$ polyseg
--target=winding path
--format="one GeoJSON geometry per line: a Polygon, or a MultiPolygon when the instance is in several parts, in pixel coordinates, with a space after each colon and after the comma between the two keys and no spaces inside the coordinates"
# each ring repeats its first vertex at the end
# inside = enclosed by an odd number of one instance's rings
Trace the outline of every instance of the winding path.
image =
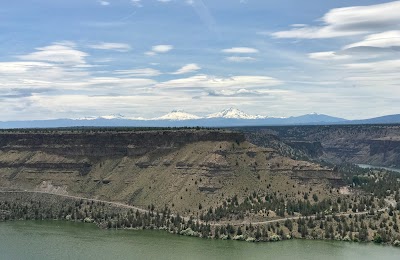
{"type": "MultiPolygon", "coordinates": [[[[215,226],[221,226],[225,225],[230,224],[234,226],[238,226],[249,225],[249,224],[254,225],[263,225],[273,223],[282,222],[288,220],[296,220],[304,218],[309,218],[313,219],[317,218],[317,215],[312,215],[308,216],[298,216],[282,218],[258,222],[251,222],[247,221],[240,223],[233,223],[233,224],[228,222],[222,223],[210,223],[210,225],[215,226]]],[[[331,217],[335,216],[342,217],[340,216],[361,215],[365,215],[369,214],[369,211],[365,211],[361,212],[344,213],[340,213],[333,215],[334,214],[329,215],[325,215],[325,217],[331,217]]],[[[385,207],[378,210],[376,211],[381,212],[385,212],[388,208],[389,207],[385,207]]]]}
{"type": "MultiPolygon", "coordinates": [[[[93,199],[82,197],[55,193],[39,191],[4,191],[0,190],[0,193],[19,193],[42,194],[58,196],[66,198],[70,198],[79,200],[92,201],[96,202],[103,203],[119,207],[131,209],[136,210],[142,213],[150,213],[151,211],[141,208],[122,203],[102,200],[97,199],[93,199]]],[[[229,224],[235,226],[242,226],[251,224],[252,225],[262,225],[274,223],[281,222],[288,220],[296,220],[307,217],[313,219],[317,218],[317,215],[312,215],[308,216],[297,216],[282,218],[271,220],[256,222],[245,221],[240,223],[220,222],[221,223],[206,222],[198,220],[199,222],[204,224],[208,224],[212,226],[221,226],[229,224]]],[[[334,214],[329,215],[325,215],[325,217],[341,216],[360,215],[365,215],[369,214],[369,211],[364,211],[362,212],[344,213],[340,213],[333,215],[334,214]]],[[[387,207],[377,210],[377,212],[383,212],[389,209],[387,207]]],[[[188,217],[182,217],[187,222],[190,218],[188,217]]],[[[197,221],[196,219],[192,219],[193,221],[197,221]]],[[[170,214],[174,217],[176,215],[170,214]]]]}

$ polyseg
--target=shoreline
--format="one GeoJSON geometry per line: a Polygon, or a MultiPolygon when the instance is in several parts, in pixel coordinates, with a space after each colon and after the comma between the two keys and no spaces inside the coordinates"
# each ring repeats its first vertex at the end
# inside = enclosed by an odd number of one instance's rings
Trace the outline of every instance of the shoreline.
{"type": "Polygon", "coordinates": [[[168,231],[168,228],[164,227],[165,228],[155,228],[151,227],[135,228],[110,229],[100,227],[97,223],[91,223],[83,221],[77,221],[61,219],[44,219],[40,220],[18,220],[0,221],[0,226],[1,223],[14,222],[32,222],[34,223],[49,222],[74,223],[86,225],[93,224],[97,229],[107,231],[149,231],[162,232],[177,236],[186,237],[191,237],[199,239],[212,240],[216,241],[220,240],[227,241],[227,240],[241,242],[253,243],[257,244],[270,243],[274,243],[286,241],[291,240],[296,240],[319,241],[340,242],[361,244],[365,245],[372,244],[380,246],[387,247],[400,248],[400,242],[397,246],[391,243],[375,243],[372,241],[354,241],[330,239],[324,239],[302,238],[293,237],[279,240],[244,240],[229,238],[223,239],[225,238],[218,238],[218,239],[211,237],[200,237],[196,236],[184,235],[168,231]]]}
{"type": "MultiPolygon", "coordinates": [[[[35,216],[31,215],[27,215],[19,218],[13,212],[0,210],[0,220],[2,220],[1,215],[10,215],[9,219],[2,219],[6,221],[43,220],[66,221],[89,223],[94,223],[99,229],[133,230],[162,230],[176,235],[196,237],[205,239],[224,240],[232,240],[252,242],[275,242],[283,240],[297,239],[318,240],[352,242],[373,242],[374,239],[377,244],[385,244],[400,247],[400,241],[393,238],[391,242],[380,241],[376,241],[376,236],[372,239],[367,237],[363,240],[359,239],[360,234],[356,232],[351,232],[350,235],[343,236],[333,231],[331,235],[324,234],[322,228],[317,226],[325,223],[325,233],[327,227],[339,219],[349,218],[360,219],[361,223],[365,221],[362,219],[370,217],[368,212],[348,213],[324,216],[324,218],[319,220],[317,216],[300,216],[250,223],[206,223],[192,218],[176,216],[170,213],[165,209],[164,213],[142,209],[121,203],[51,193],[35,191],[0,191],[2,195],[14,194],[18,203],[23,204],[29,199],[31,204],[35,200],[31,197],[39,196],[36,200],[43,201],[51,208],[55,205],[61,205],[59,211],[62,212],[68,207],[74,206],[79,208],[83,207],[85,212],[90,207],[94,209],[99,208],[107,214],[114,215],[111,219],[103,218],[95,219],[87,216],[70,214],[58,215],[54,218],[47,215],[39,215],[38,208],[35,216]],[[297,225],[299,231],[302,224],[314,222],[313,233],[305,231],[297,232],[293,229],[289,232],[283,232],[284,225],[297,225]],[[138,219],[142,219],[140,223],[132,224],[134,214],[138,219]],[[131,222],[124,222],[119,220],[124,218],[124,221],[128,221],[132,217],[131,222]],[[267,231],[272,228],[271,232],[267,231]]],[[[377,210],[377,214],[386,214],[388,207],[377,210]]],[[[46,212],[46,209],[39,208],[41,211],[46,212]]]]}

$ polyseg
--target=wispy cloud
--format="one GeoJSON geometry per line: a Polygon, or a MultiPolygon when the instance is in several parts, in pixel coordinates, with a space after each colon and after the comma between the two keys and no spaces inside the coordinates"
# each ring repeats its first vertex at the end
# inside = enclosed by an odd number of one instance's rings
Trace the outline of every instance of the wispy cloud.
{"type": "Polygon", "coordinates": [[[121,52],[126,52],[130,50],[131,50],[131,46],[129,44],[123,43],[108,42],[104,42],[100,43],[87,46],[93,49],[105,50],[109,50],[121,52]]]}
{"type": "Polygon", "coordinates": [[[21,55],[17,57],[22,60],[33,61],[41,61],[58,63],[73,64],[86,64],[85,59],[88,55],[87,53],[77,50],[72,47],[70,43],[62,44],[64,43],[55,43],[55,44],[44,47],[37,48],[35,52],[25,55],[21,55]]]}
{"type": "Polygon", "coordinates": [[[227,57],[226,60],[232,62],[238,62],[236,63],[243,62],[248,62],[255,61],[256,59],[252,57],[247,56],[241,57],[243,56],[229,56],[231,57],[227,57]]]}
{"type": "Polygon", "coordinates": [[[393,31],[388,31],[380,33],[368,35],[362,41],[347,45],[342,49],[347,49],[359,47],[370,47],[385,48],[396,47],[400,46],[400,31],[398,30],[391,30],[393,31]]]}
{"type": "Polygon", "coordinates": [[[243,89],[233,90],[228,89],[222,90],[210,90],[208,93],[209,96],[222,97],[253,97],[268,96],[270,95],[269,91],[249,90],[250,89],[241,88],[243,89]]]}
{"type": "Polygon", "coordinates": [[[310,53],[309,56],[311,59],[322,60],[344,60],[349,59],[352,57],[349,55],[341,55],[333,51],[330,51],[326,52],[320,52],[310,53]]]}
{"type": "Polygon", "coordinates": [[[282,84],[282,81],[272,77],[264,76],[243,76],[223,77],[219,77],[207,75],[198,75],[186,78],[176,79],[164,82],[158,84],[158,87],[163,88],[212,88],[243,88],[244,85],[248,88],[255,87],[261,87],[276,86],[282,84]]]}
{"type": "Polygon", "coordinates": [[[190,73],[195,72],[201,69],[201,67],[194,63],[190,63],[192,64],[188,64],[182,67],[175,72],[171,73],[172,74],[177,75],[190,73]]]}
{"type": "MultiPolygon", "coordinates": [[[[260,113],[268,107],[268,114],[283,115],[297,115],[314,111],[347,117],[370,116],[398,112],[400,105],[400,32],[399,1],[374,1],[387,3],[367,5],[330,9],[326,6],[350,6],[364,1],[339,1],[318,3],[318,8],[309,8],[316,3],[305,2],[292,10],[279,8],[275,5],[267,5],[262,1],[249,1],[241,5],[239,0],[230,1],[228,7],[220,1],[194,0],[188,6],[185,0],[92,0],[93,7],[72,13],[67,27],[56,27],[63,32],[45,34],[35,38],[35,31],[18,32],[23,28],[34,27],[43,32],[54,32],[57,19],[65,14],[60,3],[45,5],[48,15],[36,20],[33,13],[27,13],[21,21],[19,12],[5,0],[2,18],[10,28],[4,31],[1,46],[3,53],[0,63],[0,120],[10,119],[64,117],[119,113],[127,115],[134,113],[146,117],[178,108],[201,114],[238,104],[251,113],[260,113]],[[255,14],[269,11],[276,12],[276,16],[264,16],[254,19],[255,14]],[[269,38],[255,34],[262,23],[269,38]],[[75,42],[54,41],[68,38],[75,42]],[[226,15],[225,6],[233,15],[226,15]]],[[[79,1],[70,1],[69,7],[79,8],[79,1]]],[[[34,7],[33,1],[26,1],[28,9],[34,7]]]]}
{"type": "Polygon", "coordinates": [[[145,54],[149,56],[153,56],[162,53],[166,53],[170,51],[174,48],[172,45],[154,45],[156,46],[152,46],[151,51],[145,52],[145,54]]]}
{"type": "Polygon", "coordinates": [[[245,54],[252,54],[257,53],[260,51],[254,48],[244,47],[233,47],[228,49],[223,49],[222,52],[225,53],[245,54]]]}
{"type": "Polygon", "coordinates": [[[174,48],[173,47],[172,45],[157,45],[152,47],[152,51],[158,53],[165,53],[170,51],[174,48]]]}
{"type": "Polygon", "coordinates": [[[140,7],[138,8],[143,7],[142,2],[141,0],[131,0],[131,3],[136,7],[140,7]]]}
{"type": "Polygon", "coordinates": [[[279,38],[304,38],[308,39],[319,38],[327,38],[348,36],[372,33],[397,28],[400,21],[400,1],[387,2],[388,3],[365,6],[358,6],[332,9],[321,18],[322,24],[314,26],[309,25],[284,31],[280,31],[272,33],[272,36],[279,38]]]}
{"type": "Polygon", "coordinates": [[[200,19],[210,32],[213,32],[219,38],[219,34],[217,30],[216,22],[210,10],[207,6],[203,0],[186,0],[186,4],[187,4],[193,7],[194,11],[196,12],[200,19]]]}
{"type": "Polygon", "coordinates": [[[132,77],[152,77],[161,75],[162,73],[158,70],[150,68],[144,68],[142,69],[138,69],[122,70],[118,70],[114,72],[115,74],[120,75],[132,77]]]}
{"type": "Polygon", "coordinates": [[[110,5],[110,2],[109,1],[101,0],[99,2],[102,6],[106,6],[110,5]]]}

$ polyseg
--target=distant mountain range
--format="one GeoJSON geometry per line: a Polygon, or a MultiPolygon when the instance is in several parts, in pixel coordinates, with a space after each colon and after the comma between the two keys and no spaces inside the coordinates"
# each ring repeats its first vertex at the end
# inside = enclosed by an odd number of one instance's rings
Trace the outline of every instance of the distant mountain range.
{"type": "Polygon", "coordinates": [[[298,125],[317,125],[348,124],[389,124],[400,123],[400,114],[361,120],[349,120],[322,114],[315,113],[299,116],[283,118],[270,117],[258,115],[251,115],[239,110],[234,107],[202,117],[179,110],[173,111],[163,116],[151,119],[141,118],[130,118],[119,114],[96,117],[89,117],[70,119],[37,120],[29,121],[10,121],[0,122],[0,128],[42,128],[65,127],[194,127],[198,126],[205,127],[227,127],[250,126],[298,125]]]}

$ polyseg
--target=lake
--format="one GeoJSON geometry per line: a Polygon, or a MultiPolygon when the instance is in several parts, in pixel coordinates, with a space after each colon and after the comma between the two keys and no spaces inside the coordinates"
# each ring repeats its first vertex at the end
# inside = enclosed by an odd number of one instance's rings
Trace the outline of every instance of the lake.
{"type": "Polygon", "coordinates": [[[55,221],[22,221],[18,222],[6,222],[0,223],[0,259],[132,259],[263,259],[372,259],[400,259],[400,249],[389,246],[329,241],[292,240],[274,243],[254,243],[231,241],[211,240],[173,235],[166,232],[145,230],[136,231],[130,230],[100,230],[95,225],[79,223],[55,221]]]}

